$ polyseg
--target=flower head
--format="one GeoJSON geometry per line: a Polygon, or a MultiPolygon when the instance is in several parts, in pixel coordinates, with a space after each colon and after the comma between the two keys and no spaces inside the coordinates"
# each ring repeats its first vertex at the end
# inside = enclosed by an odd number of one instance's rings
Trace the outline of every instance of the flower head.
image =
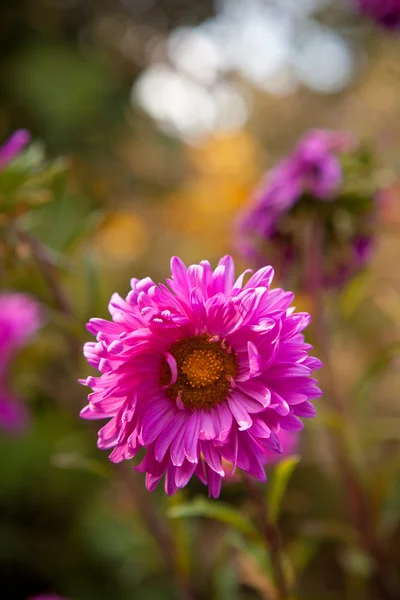
{"type": "Polygon", "coordinates": [[[372,243],[372,225],[375,206],[375,196],[371,189],[370,158],[348,134],[322,130],[311,130],[302,138],[293,152],[265,177],[251,203],[240,217],[238,249],[245,258],[254,260],[258,264],[264,264],[267,256],[273,256],[281,274],[285,275],[291,270],[297,274],[302,272],[298,263],[304,253],[305,231],[310,220],[318,220],[324,231],[324,284],[342,284],[352,274],[365,265],[372,243]],[[365,251],[360,252],[361,245],[365,251]]]}
{"type": "Polygon", "coordinates": [[[193,475],[209,486],[210,495],[218,497],[224,472],[222,458],[264,482],[266,451],[281,452],[279,437],[280,430],[297,431],[304,427],[299,417],[314,417],[315,411],[311,401],[322,394],[310,372],[320,366],[320,361],[307,355],[311,346],[305,343],[302,332],[311,320],[307,313],[294,313],[292,293],[270,288],[274,272],[270,266],[260,269],[244,283],[245,272],[235,280],[233,259],[226,255],[214,271],[207,261],[188,267],[176,256],[171,261],[172,278],[167,281],[168,286],[156,284],[149,278],[131,280],[131,290],[125,300],[114,293],[108,306],[113,320],[91,319],[87,328],[98,340],[85,345],[84,354],[90,364],[101,372],[100,377],[89,377],[81,382],[92,388],[88,404],[80,414],[85,419],[110,419],[99,432],[98,445],[101,449],[113,448],[110,458],[114,463],[134,457],[142,447],[146,449],[145,457],[136,470],[146,473],[146,486],[151,492],[165,474],[165,490],[170,495],[186,485],[193,475]]]}
{"type": "Polygon", "coordinates": [[[0,171],[4,169],[25,147],[29,142],[31,137],[29,132],[25,129],[21,129],[14,132],[10,137],[0,148],[0,171]]]}
{"type": "Polygon", "coordinates": [[[6,379],[7,370],[10,361],[18,349],[25,345],[40,326],[42,320],[40,308],[36,301],[24,294],[18,293],[2,293],[0,297],[0,427],[9,432],[17,432],[24,428],[27,420],[27,412],[24,406],[8,391],[6,379]]]}
{"type": "Polygon", "coordinates": [[[389,30],[396,30],[400,28],[400,0],[353,0],[360,11],[364,13],[368,17],[372,19],[384,27],[389,30]]]}

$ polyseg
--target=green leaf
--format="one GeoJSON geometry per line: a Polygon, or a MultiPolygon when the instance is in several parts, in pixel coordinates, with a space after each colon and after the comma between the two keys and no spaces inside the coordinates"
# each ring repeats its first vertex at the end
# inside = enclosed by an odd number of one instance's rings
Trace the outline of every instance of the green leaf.
{"type": "Polygon", "coordinates": [[[371,284],[369,272],[362,272],[349,283],[340,296],[340,306],[344,317],[348,319],[352,316],[359,306],[371,293],[371,284]]]}
{"type": "Polygon", "coordinates": [[[225,503],[212,501],[203,498],[199,498],[191,502],[170,508],[167,513],[170,518],[181,518],[202,517],[214,519],[229,525],[248,537],[259,539],[259,534],[253,525],[240,511],[225,503]]]}
{"type": "Polygon", "coordinates": [[[215,591],[214,598],[228,598],[231,600],[240,600],[241,597],[240,592],[236,569],[231,562],[226,562],[216,572],[214,585],[215,591]]]}
{"type": "Polygon", "coordinates": [[[61,158],[46,163],[43,146],[39,143],[34,143],[0,173],[0,210],[4,213],[13,212],[17,214],[23,214],[29,209],[35,209],[50,202],[62,194],[66,186],[68,170],[68,161],[61,158]]]}
{"type": "Polygon", "coordinates": [[[317,553],[321,545],[321,539],[315,538],[307,538],[303,537],[293,541],[288,548],[288,556],[295,572],[298,576],[304,571],[317,553]]]}
{"type": "Polygon", "coordinates": [[[296,466],[300,460],[299,456],[295,455],[287,458],[279,462],[275,468],[272,476],[271,477],[268,494],[269,519],[274,523],[278,520],[283,497],[287,488],[288,483],[293,472],[296,466]]]}
{"type": "Polygon", "coordinates": [[[72,231],[70,236],[66,240],[62,248],[62,252],[69,252],[86,238],[93,234],[97,230],[104,220],[104,213],[99,210],[90,213],[82,218],[72,231]]]}
{"type": "Polygon", "coordinates": [[[88,216],[90,212],[90,205],[88,200],[78,194],[67,192],[65,194],[54,198],[53,202],[42,206],[36,213],[36,220],[33,221],[31,230],[33,235],[38,238],[49,248],[63,253],[70,249],[76,239],[77,232],[81,232],[83,224],[87,224],[91,219],[88,216]],[[54,226],[54,223],[62,223],[62,228],[54,226]]]}

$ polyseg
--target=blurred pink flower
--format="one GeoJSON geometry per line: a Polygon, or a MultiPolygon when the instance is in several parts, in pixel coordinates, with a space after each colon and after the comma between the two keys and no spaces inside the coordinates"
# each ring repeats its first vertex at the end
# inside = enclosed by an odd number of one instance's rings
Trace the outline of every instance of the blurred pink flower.
{"type": "Polygon", "coordinates": [[[85,345],[84,352],[89,364],[101,371],[101,377],[90,377],[80,382],[93,388],[88,405],[80,415],[86,419],[111,419],[99,432],[98,446],[103,449],[114,448],[109,458],[114,462],[132,458],[144,447],[148,452],[137,470],[145,473],[148,491],[154,490],[165,473],[165,493],[172,494],[187,484],[193,475],[209,486],[209,495],[218,497],[225,472],[220,459],[226,460],[261,481],[265,481],[266,452],[282,453],[279,435],[283,430],[298,431],[304,427],[299,417],[313,417],[316,411],[311,401],[322,394],[310,373],[322,364],[308,355],[311,346],[305,343],[302,333],[310,321],[308,313],[294,313],[292,293],[270,288],[274,272],[270,266],[260,269],[244,284],[244,273],[236,281],[232,257],[225,256],[213,272],[208,260],[188,267],[176,256],[171,261],[172,278],[167,281],[168,286],[155,284],[150,278],[131,280],[132,290],[125,300],[114,293],[108,306],[113,320],[91,319],[87,327],[98,339],[85,345]]]}
{"type": "Polygon", "coordinates": [[[384,27],[389,30],[396,30],[400,28],[400,0],[353,0],[360,11],[384,27]]]}
{"type": "Polygon", "coordinates": [[[282,447],[282,454],[278,455],[275,453],[271,453],[268,449],[266,452],[267,464],[271,464],[276,463],[285,458],[292,456],[297,452],[299,441],[299,432],[293,431],[288,431],[282,430],[279,435],[280,442],[282,447]]]}
{"type": "Polygon", "coordinates": [[[29,142],[31,137],[29,132],[25,129],[21,129],[14,132],[2,146],[0,146],[0,171],[4,169],[24,148],[29,142]]]}
{"type": "MultiPolygon", "coordinates": [[[[29,420],[29,414],[26,406],[18,399],[5,389],[0,389],[0,428],[9,433],[16,434],[24,431],[25,430],[29,420]]],[[[4,386],[4,382],[0,382],[0,385],[4,386]]]]}
{"type": "Polygon", "coordinates": [[[0,298],[0,427],[11,433],[19,432],[24,428],[27,422],[27,409],[8,390],[6,376],[10,360],[19,349],[26,344],[41,325],[42,317],[38,303],[30,297],[21,293],[1,293],[0,298]]]}
{"type": "Polygon", "coordinates": [[[289,272],[295,272],[298,277],[302,270],[299,264],[304,254],[304,232],[307,221],[318,220],[324,231],[324,267],[323,280],[325,285],[339,286],[367,263],[372,246],[371,224],[376,206],[374,194],[359,197],[345,188],[347,181],[342,162],[347,155],[358,165],[366,161],[364,155],[358,159],[359,147],[348,133],[324,130],[311,130],[302,137],[293,151],[266,175],[252,199],[239,218],[238,227],[238,249],[244,258],[260,266],[273,259],[278,267],[279,274],[284,276],[289,272]]]}

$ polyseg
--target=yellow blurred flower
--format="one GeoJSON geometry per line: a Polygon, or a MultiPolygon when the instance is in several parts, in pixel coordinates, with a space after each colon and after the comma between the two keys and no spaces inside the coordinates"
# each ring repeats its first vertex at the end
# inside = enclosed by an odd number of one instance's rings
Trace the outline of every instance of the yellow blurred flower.
{"type": "Polygon", "coordinates": [[[186,148],[187,158],[192,170],[180,189],[169,195],[164,206],[166,227],[174,231],[176,235],[195,238],[192,243],[203,247],[206,254],[215,254],[232,251],[232,245],[236,215],[240,206],[247,200],[259,178],[262,168],[261,162],[262,154],[257,140],[244,131],[232,134],[217,134],[209,138],[200,146],[186,148]]]}
{"type": "Polygon", "coordinates": [[[234,133],[226,134],[216,134],[210,137],[200,147],[188,147],[187,153],[189,161],[198,173],[206,178],[214,177],[223,178],[232,178],[236,181],[246,181],[252,183],[257,180],[260,174],[262,152],[259,141],[243,130],[234,133]]]}
{"type": "Polygon", "coordinates": [[[131,210],[121,210],[110,215],[106,220],[103,226],[95,237],[94,244],[97,249],[103,256],[106,259],[117,262],[127,262],[136,259],[144,253],[148,247],[149,239],[147,228],[137,213],[131,210]]]}

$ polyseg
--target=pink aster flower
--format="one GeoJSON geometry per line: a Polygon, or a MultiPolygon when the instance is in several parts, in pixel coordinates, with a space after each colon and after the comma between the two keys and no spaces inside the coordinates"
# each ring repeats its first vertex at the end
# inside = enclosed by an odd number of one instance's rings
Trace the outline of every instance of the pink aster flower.
{"type": "Polygon", "coordinates": [[[16,352],[27,343],[40,326],[42,318],[38,303],[28,296],[20,293],[2,293],[0,297],[0,427],[9,432],[18,432],[25,427],[27,420],[27,410],[8,390],[6,379],[7,370],[10,361],[16,352]]]}
{"type": "Polygon", "coordinates": [[[10,137],[0,148],[0,171],[4,169],[25,147],[29,142],[31,137],[29,132],[25,129],[21,129],[14,132],[10,137]]]}
{"type": "Polygon", "coordinates": [[[384,27],[389,30],[396,30],[400,28],[400,0],[353,0],[358,9],[368,17],[372,19],[384,27]]]}
{"type": "Polygon", "coordinates": [[[91,319],[87,328],[98,340],[85,345],[84,354],[90,364],[101,372],[99,377],[91,376],[80,382],[92,388],[88,404],[80,414],[84,419],[110,419],[99,432],[98,445],[100,449],[113,449],[109,458],[114,462],[131,459],[144,447],[147,453],[137,470],[146,473],[146,487],[152,492],[165,474],[165,493],[170,494],[185,486],[194,475],[208,486],[210,495],[218,498],[224,473],[222,458],[263,482],[265,478],[266,451],[281,452],[279,435],[282,430],[299,431],[304,427],[299,417],[314,417],[315,411],[311,401],[322,394],[310,373],[321,366],[320,361],[307,355],[312,346],[305,343],[302,332],[311,320],[307,313],[294,313],[292,293],[270,288],[274,272],[270,266],[259,269],[244,285],[245,272],[235,280],[233,259],[226,255],[213,271],[208,261],[188,267],[176,256],[171,261],[172,278],[167,281],[168,286],[156,284],[149,278],[131,280],[131,290],[125,300],[115,293],[108,306],[113,320],[91,319]]]}

